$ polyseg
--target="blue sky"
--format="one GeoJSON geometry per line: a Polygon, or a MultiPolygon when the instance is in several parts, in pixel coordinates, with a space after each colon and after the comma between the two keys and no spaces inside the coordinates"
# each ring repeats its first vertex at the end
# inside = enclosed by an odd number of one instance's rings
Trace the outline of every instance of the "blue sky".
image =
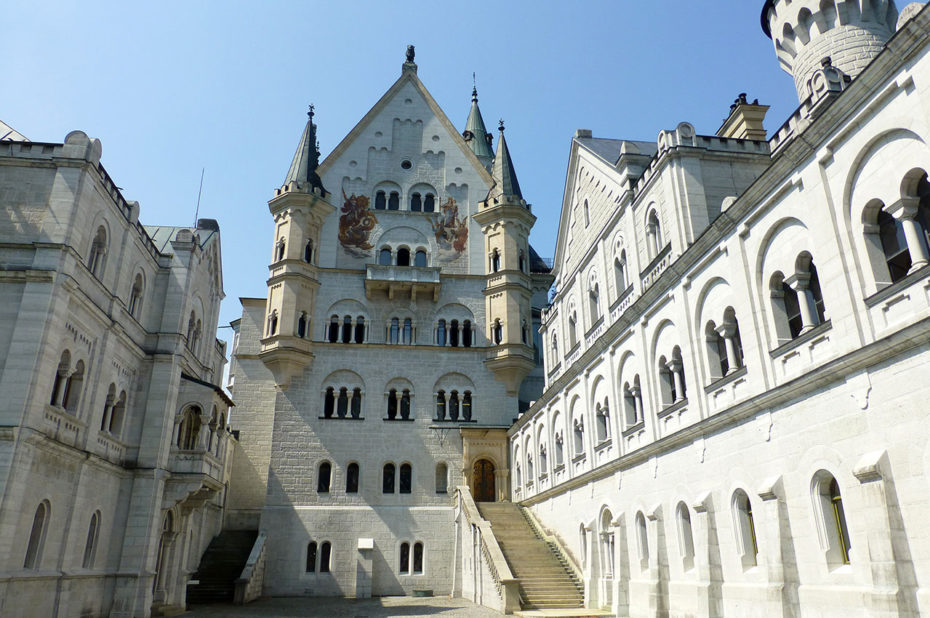
{"type": "Polygon", "coordinates": [[[714,134],[740,91],[771,106],[766,126],[771,134],[798,105],[792,79],[778,68],[771,43],[758,24],[763,0],[544,1],[401,2],[197,1],[126,2],[5,0],[0,8],[4,34],[0,39],[0,118],[34,141],[59,142],[75,128],[103,141],[103,163],[127,198],[140,201],[145,224],[191,225],[202,168],[206,168],[200,216],[218,219],[222,230],[225,291],[221,325],[239,316],[238,296],[264,296],[273,225],[266,204],[284,178],[304,124],[307,103],[315,102],[321,147],[324,157],[399,76],[407,43],[416,45],[419,76],[459,130],[465,128],[474,71],[477,75],[480,103],[489,130],[503,117],[522,190],[539,218],[531,241],[543,257],[553,255],[571,136],[577,128],[591,129],[597,137],[655,140],[658,132],[688,120],[703,134],[714,134]]]}

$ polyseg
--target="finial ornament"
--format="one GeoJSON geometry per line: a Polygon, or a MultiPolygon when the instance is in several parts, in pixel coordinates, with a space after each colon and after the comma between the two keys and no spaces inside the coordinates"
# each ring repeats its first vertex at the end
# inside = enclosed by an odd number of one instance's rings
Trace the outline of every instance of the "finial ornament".
{"type": "Polygon", "coordinates": [[[505,130],[504,121],[505,120],[501,119],[499,121],[499,131],[502,132],[505,130]]]}
{"type": "Polygon", "coordinates": [[[406,52],[406,63],[413,63],[415,58],[415,45],[408,45],[406,52]]]}
{"type": "Polygon", "coordinates": [[[313,115],[314,117],[314,108],[315,110],[314,104],[310,103],[312,104],[309,105],[308,116],[312,121],[313,115]]]}
{"type": "Polygon", "coordinates": [[[473,74],[473,81],[472,102],[473,102],[477,103],[478,101],[476,83],[476,75],[474,71],[473,74]]]}

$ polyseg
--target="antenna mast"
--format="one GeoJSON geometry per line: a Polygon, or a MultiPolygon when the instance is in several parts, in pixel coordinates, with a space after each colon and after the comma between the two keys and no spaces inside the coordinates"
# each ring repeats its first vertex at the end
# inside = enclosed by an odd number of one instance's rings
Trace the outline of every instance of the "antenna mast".
{"type": "Polygon", "coordinates": [[[201,199],[205,167],[201,169],[202,171],[200,182],[200,187],[199,187],[197,203],[193,227],[196,229],[199,216],[199,211],[201,199]]]}

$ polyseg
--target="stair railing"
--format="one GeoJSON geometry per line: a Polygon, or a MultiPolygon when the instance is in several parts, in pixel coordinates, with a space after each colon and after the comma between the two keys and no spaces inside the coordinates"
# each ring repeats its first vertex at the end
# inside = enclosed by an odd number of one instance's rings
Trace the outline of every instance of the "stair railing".
{"type": "Polygon", "coordinates": [[[584,579],[582,570],[576,563],[573,557],[570,553],[564,546],[560,538],[546,530],[530,509],[520,506],[521,511],[536,535],[544,541],[557,552],[564,562],[572,571],[572,575],[576,582],[583,585],[584,579]]]}
{"type": "Polygon", "coordinates": [[[521,608],[520,601],[519,580],[514,577],[493,532],[491,524],[481,516],[467,486],[460,486],[455,489],[459,508],[469,526],[474,526],[478,531],[483,565],[487,567],[497,590],[502,606],[493,608],[502,611],[506,614],[511,614],[521,608]]]}
{"type": "Polygon", "coordinates": [[[248,603],[258,598],[261,594],[263,586],[263,578],[265,567],[265,557],[266,537],[265,533],[259,533],[256,539],[242,572],[235,582],[234,597],[234,603],[240,605],[248,603]]]}

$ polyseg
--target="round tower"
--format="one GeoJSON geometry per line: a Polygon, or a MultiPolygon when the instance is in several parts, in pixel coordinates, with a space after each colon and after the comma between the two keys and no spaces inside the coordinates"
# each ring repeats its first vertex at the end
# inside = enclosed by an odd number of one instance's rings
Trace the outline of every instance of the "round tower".
{"type": "Polygon", "coordinates": [[[808,83],[813,73],[821,67],[821,62],[829,56],[833,66],[852,78],[857,76],[883,48],[895,31],[899,11],[892,0],[766,0],[761,19],[763,31],[774,41],[776,54],[783,69],[793,76],[800,101],[804,101],[811,95],[808,83]]]}

